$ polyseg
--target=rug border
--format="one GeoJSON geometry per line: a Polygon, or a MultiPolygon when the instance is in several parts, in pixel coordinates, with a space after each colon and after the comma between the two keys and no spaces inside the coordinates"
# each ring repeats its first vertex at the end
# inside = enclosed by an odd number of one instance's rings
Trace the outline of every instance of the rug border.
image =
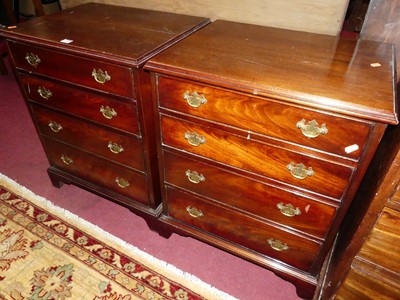
{"type": "Polygon", "coordinates": [[[113,235],[101,228],[87,221],[65,209],[54,204],[45,198],[37,195],[28,189],[12,179],[1,173],[0,174],[0,185],[11,190],[19,196],[23,197],[67,222],[75,222],[84,228],[81,229],[89,232],[95,236],[100,234],[105,243],[115,243],[116,245],[138,257],[141,262],[150,268],[155,270],[161,274],[186,286],[194,292],[207,298],[205,299],[238,300],[238,299],[222,291],[203,281],[197,277],[189,273],[183,271],[174,266],[151,255],[113,235]]]}

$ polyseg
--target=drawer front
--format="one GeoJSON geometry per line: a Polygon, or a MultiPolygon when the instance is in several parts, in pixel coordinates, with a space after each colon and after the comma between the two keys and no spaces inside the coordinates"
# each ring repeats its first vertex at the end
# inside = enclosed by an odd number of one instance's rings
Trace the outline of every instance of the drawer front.
{"type": "Polygon", "coordinates": [[[45,146],[51,165],[59,168],[85,180],[92,182],[98,185],[103,186],[117,193],[131,198],[148,206],[148,196],[146,179],[144,175],[114,163],[91,155],[87,153],[45,137],[45,146]]]}
{"type": "MultiPolygon", "coordinates": [[[[167,188],[168,208],[168,214],[172,217],[210,233],[217,235],[225,239],[271,257],[282,261],[300,269],[307,271],[313,262],[320,247],[319,243],[312,241],[279,229],[257,220],[253,218],[208,202],[201,199],[175,189],[167,188]],[[288,248],[281,251],[273,249],[269,242],[273,242],[286,244],[288,248]],[[198,216],[201,211],[202,216],[198,216]]],[[[279,244],[275,244],[274,246],[279,248],[279,244]]]]}
{"type": "MultiPolygon", "coordinates": [[[[134,97],[134,92],[131,70],[128,68],[106,63],[99,60],[93,60],[54,51],[43,48],[11,41],[8,44],[16,67],[31,72],[70,82],[118,95],[129,97],[134,97]],[[92,71],[99,72],[100,69],[106,77],[105,71],[110,78],[103,83],[96,81],[92,71]],[[30,65],[36,61],[40,60],[36,66],[30,65]]],[[[98,72],[97,78],[100,82],[104,80],[98,72]]]]}
{"type": "Polygon", "coordinates": [[[234,126],[255,132],[307,146],[354,159],[358,159],[370,131],[370,124],[342,118],[275,102],[218,89],[163,77],[158,77],[159,106],[234,126]],[[321,125],[324,124],[328,131],[326,134],[321,133],[313,138],[309,138],[310,130],[297,128],[297,123],[304,119],[304,126],[307,126],[309,121],[315,120],[319,124],[318,128],[322,129],[321,125]],[[197,92],[200,96],[204,95],[206,102],[198,107],[192,107],[202,103],[194,100],[192,92],[197,92]]]}
{"type": "Polygon", "coordinates": [[[197,125],[193,123],[162,115],[161,118],[162,138],[162,142],[166,145],[173,147],[179,150],[187,151],[242,169],[259,174],[305,189],[340,199],[347,185],[352,173],[352,169],[344,166],[331,163],[280,148],[250,140],[239,136],[233,135],[227,132],[209,127],[197,125]],[[191,145],[185,137],[188,133],[191,134],[196,133],[200,138],[204,138],[204,143],[198,146],[191,145]],[[301,179],[294,177],[294,175],[300,177],[304,175],[307,178],[301,179]]]}
{"type": "Polygon", "coordinates": [[[138,120],[137,106],[135,101],[129,100],[118,101],[109,97],[101,96],[93,93],[89,93],[79,89],[73,88],[67,85],[52,81],[45,80],[29,76],[23,74],[19,74],[25,93],[30,100],[56,109],[61,111],[70,113],[98,123],[140,135],[138,120]]]}
{"type": "Polygon", "coordinates": [[[336,208],[316,201],[311,200],[278,188],[232,173],[216,167],[164,151],[163,153],[164,161],[164,170],[166,183],[174,185],[251,213],[296,229],[320,238],[324,237],[336,212],[336,208]]]}
{"type": "Polygon", "coordinates": [[[57,139],[114,161],[136,169],[141,171],[145,171],[144,164],[143,149],[141,141],[135,137],[125,135],[109,130],[103,129],[97,126],[78,119],[72,118],[35,105],[31,105],[32,111],[40,131],[44,135],[57,139]]]}

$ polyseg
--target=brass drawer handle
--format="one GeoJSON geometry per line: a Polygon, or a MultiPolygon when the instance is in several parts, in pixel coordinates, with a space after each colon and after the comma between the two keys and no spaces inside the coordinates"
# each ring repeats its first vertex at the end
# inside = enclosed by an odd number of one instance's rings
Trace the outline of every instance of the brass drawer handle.
{"type": "Polygon", "coordinates": [[[43,87],[39,86],[37,91],[41,97],[47,100],[52,96],[52,92],[50,90],[43,87]]]}
{"type": "Polygon", "coordinates": [[[67,165],[69,165],[73,163],[74,161],[69,157],[63,154],[61,156],[61,160],[67,165]]]}
{"type": "Polygon", "coordinates": [[[280,240],[276,240],[271,238],[267,240],[268,244],[272,247],[271,248],[277,251],[285,251],[289,249],[288,245],[284,243],[283,244],[280,240]]]}
{"type": "Polygon", "coordinates": [[[200,145],[205,143],[206,141],[204,137],[203,136],[199,136],[196,132],[190,133],[191,132],[186,132],[184,136],[184,137],[188,142],[190,145],[195,146],[200,146],[200,145]]]}
{"type": "Polygon", "coordinates": [[[302,120],[296,123],[296,127],[302,130],[303,135],[309,138],[314,138],[319,136],[320,134],[325,135],[329,132],[325,124],[322,124],[320,129],[318,126],[318,124],[315,119],[306,123],[305,119],[302,119],[302,120]]]}
{"type": "Polygon", "coordinates": [[[116,143],[114,143],[110,141],[108,144],[108,147],[112,153],[117,154],[118,154],[124,151],[124,148],[120,145],[119,145],[116,143]]]}
{"type": "Polygon", "coordinates": [[[281,202],[277,204],[277,208],[279,209],[282,214],[288,217],[292,217],[296,215],[300,215],[301,214],[301,210],[298,207],[294,208],[293,205],[290,204],[284,205],[283,202],[281,202]]]}
{"type": "Polygon", "coordinates": [[[314,172],[311,166],[307,170],[304,164],[300,163],[295,166],[293,162],[291,162],[288,166],[287,164],[287,169],[291,172],[292,176],[298,179],[304,179],[310,176],[314,175],[314,172]]]}
{"type": "Polygon", "coordinates": [[[116,116],[117,116],[117,112],[114,109],[107,106],[105,107],[102,105],[100,109],[100,111],[105,118],[107,119],[111,119],[116,116]]]}
{"type": "Polygon", "coordinates": [[[27,53],[25,57],[26,61],[32,66],[35,67],[39,66],[38,65],[41,61],[41,59],[36,55],[32,53],[27,53]]]}
{"type": "Polygon", "coordinates": [[[203,104],[207,103],[207,100],[203,94],[201,95],[200,95],[196,92],[189,93],[191,92],[187,91],[183,94],[183,97],[191,107],[196,108],[200,107],[203,104]]]}
{"type": "Polygon", "coordinates": [[[118,177],[115,180],[115,181],[119,187],[124,188],[128,187],[130,185],[128,181],[122,178],[118,177]]]}
{"type": "Polygon", "coordinates": [[[96,70],[97,69],[93,69],[92,74],[92,75],[96,81],[97,82],[103,84],[106,82],[111,80],[111,78],[107,72],[106,70],[105,72],[100,69],[96,70]]]}
{"type": "Polygon", "coordinates": [[[48,125],[51,129],[52,131],[57,133],[58,132],[64,128],[58,123],[53,121],[50,121],[48,125]]]}
{"type": "Polygon", "coordinates": [[[197,184],[201,182],[205,181],[205,177],[201,174],[200,175],[197,171],[193,171],[187,170],[185,173],[185,174],[190,182],[197,184]]]}
{"type": "Polygon", "coordinates": [[[190,216],[191,216],[195,218],[203,217],[204,215],[202,211],[194,207],[187,206],[186,209],[186,210],[190,216]]]}

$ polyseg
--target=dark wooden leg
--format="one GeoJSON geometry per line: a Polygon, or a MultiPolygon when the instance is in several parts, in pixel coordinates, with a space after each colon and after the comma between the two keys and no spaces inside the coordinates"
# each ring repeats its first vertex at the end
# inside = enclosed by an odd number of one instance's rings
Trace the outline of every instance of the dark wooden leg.
{"type": "Polygon", "coordinates": [[[44,16],[45,14],[42,2],[41,0],[34,0],[32,1],[35,9],[36,17],[44,16]]]}
{"type": "Polygon", "coordinates": [[[0,38],[0,74],[3,75],[7,75],[8,73],[7,67],[5,61],[6,58],[8,53],[6,43],[4,39],[0,38]]]}
{"type": "Polygon", "coordinates": [[[19,5],[19,1],[7,0],[3,0],[3,4],[7,17],[9,25],[16,25],[17,23],[17,17],[19,13],[19,8],[18,10],[19,5]],[[17,8],[14,11],[13,7],[17,8]]]}
{"type": "Polygon", "coordinates": [[[170,228],[161,222],[158,221],[158,219],[145,219],[148,226],[150,230],[151,230],[158,233],[161,237],[168,239],[170,238],[173,232],[170,228]]]}
{"type": "Polygon", "coordinates": [[[3,75],[7,75],[8,73],[8,72],[7,68],[3,59],[3,57],[1,54],[0,59],[0,74],[3,75]]]}
{"type": "Polygon", "coordinates": [[[56,173],[52,172],[52,168],[50,167],[47,171],[53,186],[57,188],[61,188],[62,187],[64,183],[61,181],[61,177],[59,177],[56,173]]]}

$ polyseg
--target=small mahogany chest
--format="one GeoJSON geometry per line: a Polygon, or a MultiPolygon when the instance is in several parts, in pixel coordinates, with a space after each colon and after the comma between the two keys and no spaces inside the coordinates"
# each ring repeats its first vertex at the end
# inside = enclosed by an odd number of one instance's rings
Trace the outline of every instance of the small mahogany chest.
{"type": "Polygon", "coordinates": [[[51,166],[48,170],[54,185],[59,186],[63,183],[72,183],[115,201],[145,215],[156,216],[161,212],[161,202],[159,194],[158,173],[155,144],[149,73],[143,71],[143,65],[147,60],[198,29],[208,24],[209,20],[205,18],[108,5],[89,3],[51,15],[18,24],[18,29],[4,30],[0,34],[7,39],[7,43],[19,82],[51,166]]]}
{"type": "Polygon", "coordinates": [[[273,270],[280,275],[296,284],[300,297],[312,298],[324,260],[334,241],[335,236],[387,126],[398,122],[394,92],[394,66],[392,45],[366,41],[347,40],[329,36],[222,21],[216,21],[148,61],[144,68],[151,71],[157,125],[159,161],[163,206],[162,221],[172,226],[175,231],[195,237],[273,270]]]}

